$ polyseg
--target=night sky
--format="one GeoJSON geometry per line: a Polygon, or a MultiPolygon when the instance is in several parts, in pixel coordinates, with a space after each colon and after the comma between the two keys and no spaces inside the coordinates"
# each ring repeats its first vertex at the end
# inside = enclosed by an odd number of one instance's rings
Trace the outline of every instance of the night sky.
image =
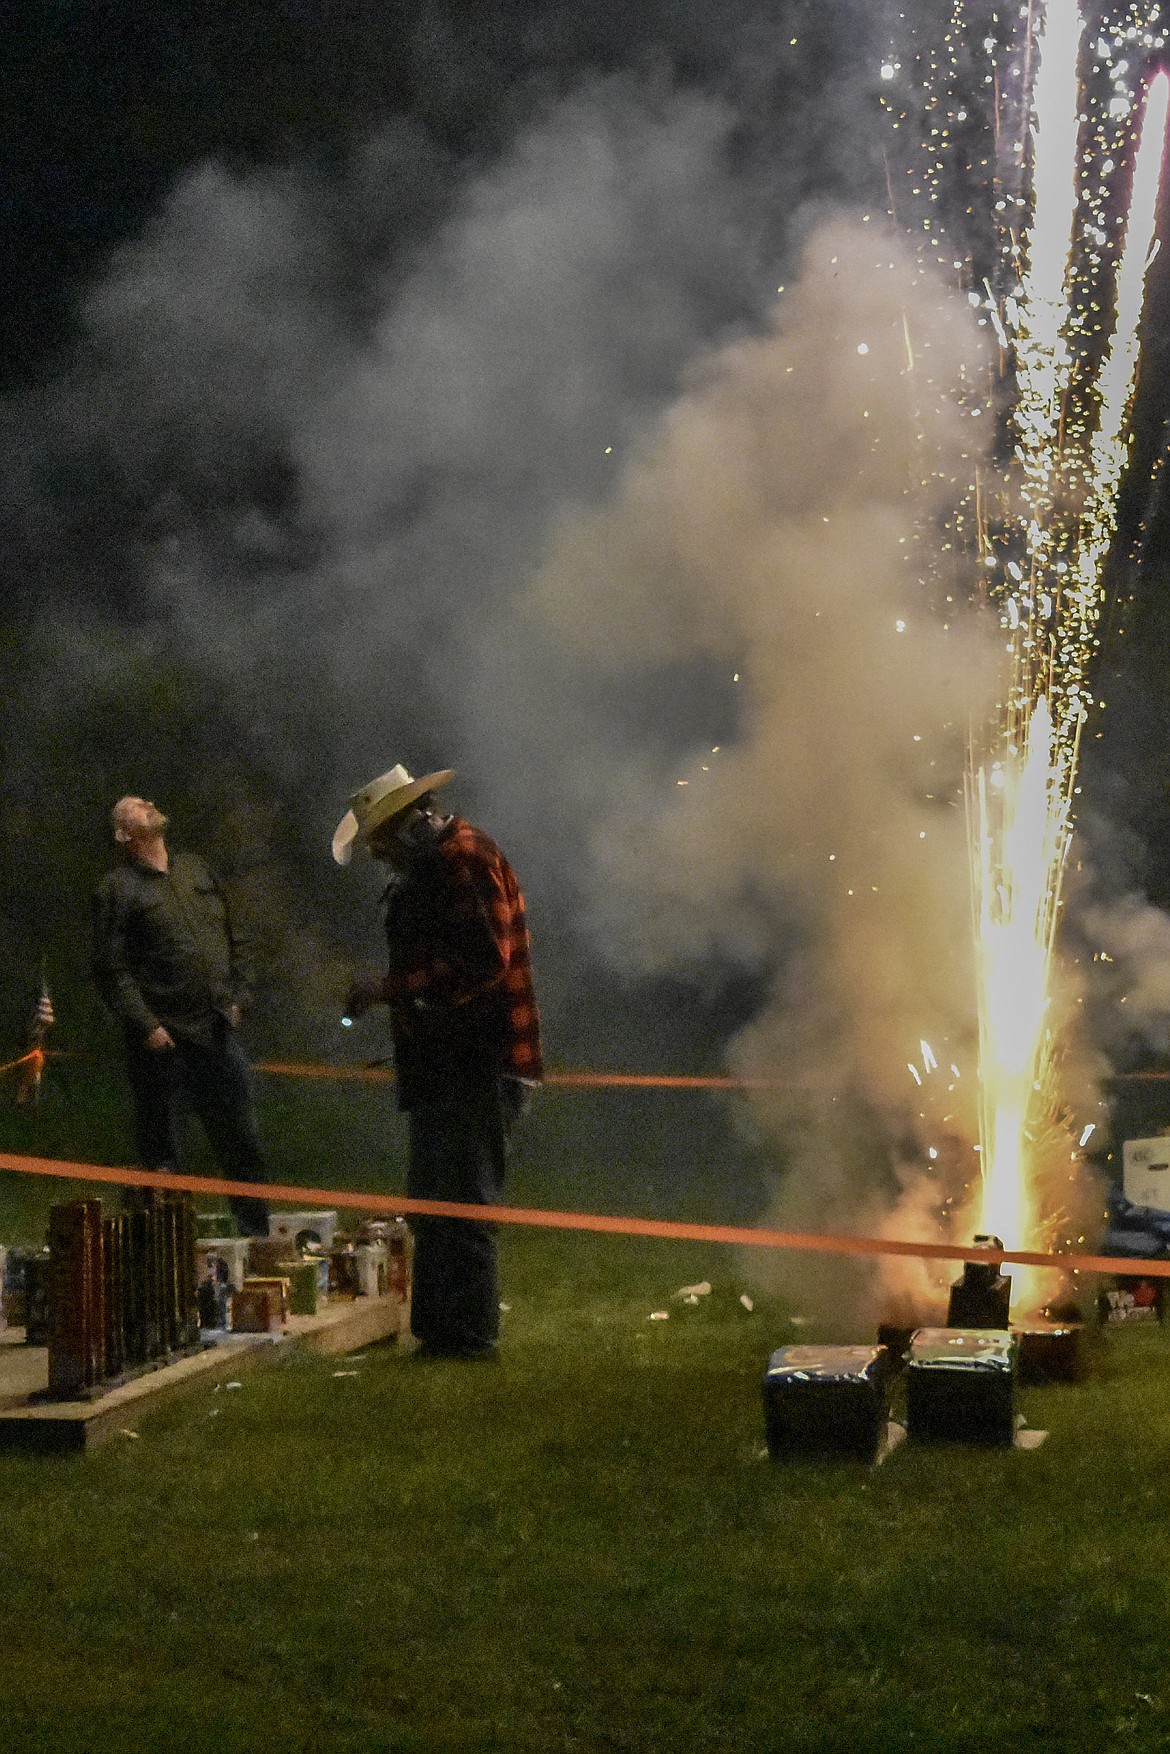
{"type": "Polygon", "coordinates": [[[400,255],[434,229],[460,183],[499,156],[528,124],[574,90],[614,76],[728,97],[737,110],[733,155],[792,196],[794,166],[802,194],[848,179],[847,119],[820,88],[832,69],[860,58],[873,10],[844,1],[826,8],[754,5],[751,0],[728,0],[717,11],[690,0],[652,0],[634,10],[614,0],[592,0],[588,6],[516,4],[516,0],[398,0],[264,0],[244,8],[221,4],[47,3],[8,0],[2,22],[6,85],[2,127],[6,304],[2,361],[6,381],[15,387],[66,355],[78,339],[77,301],[114,246],[138,233],[186,170],[211,159],[233,169],[297,166],[309,174],[337,175],[371,137],[389,125],[410,142],[412,180],[396,191],[392,233],[379,239],[383,254],[400,255]],[[804,140],[789,138],[794,113],[804,140]]]}
{"type": "MultiPolygon", "coordinates": [[[[338,887],[313,844],[351,788],[394,759],[475,768],[475,727],[453,728],[441,646],[467,614],[445,572],[447,543],[471,541],[495,578],[461,585],[492,597],[536,554],[555,504],[606,490],[614,448],[664,407],[705,347],[760,321],[799,213],[873,178],[877,165],[847,84],[834,97],[829,70],[851,77],[867,58],[869,7],[786,8],[749,3],[620,5],[302,4],[160,6],[15,4],[5,9],[4,222],[6,306],[3,340],[8,711],[9,917],[15,936],[53,943],[40,898],[84,888],[101,845],[59,847],[64,819],[125,788],[163,793],[189,833],[223,839],[238,865],[267,858],[221,830],[225,797],[262,814],[280,906],[302,906],[306,931],[353,939],[371,897],[338,887]],[[484,189],[484,200],[545,208],[550,276],[528,293],[540,334],[529,369],[554,354],[547,387],[520,385],[509,406],[501,357],[458,457],[422,444],[372,515],[406,538],[399,564],[352,587],[352,623],[334,579],[303,588],[330,548],[332,509],[306,505],[286,378],[336,351],[376,346],[403,284],[445,300],[443,250],[484,189]],[[557,209],[589,200],[596,224],[572,309],[557,309],[574,274],[557,209]],[[372,592],[384,613],[397,590],[413,625],[374,661],[361,616],[372,592]],[[611,155],[588,191],[573,189],[567,160],[576,149],[611,155]],[[489,453],[497,411],[519,453],[511,470],[489,453]],[[445,494],[473,533],[428,529],[445,494]],[[548,189],[525,188],[522,161],[548,154],[548,189]],[[33,826],[47,793],[53,824],[47,839],[33,826]],[[483,532],[484,512],[511,528],[483,532]]],[[[635,699],[613,704],[670,750],[687,729],[674,675],[650,661],[635,699]]],[[[727,689],[690,663],[703,735],[728,721],[727,689]]],[[[508,304],[506,240],[483,239],[497,303],[508,304]]],[[[571,871],[553,901],[553,930],[576,936],[571,871]]],[[[495,313],[458,345],[499,351],[495,313]]],[[[420,381],[392,421],[411,421],[432,392],[420,381]]],[[[753,972],[727,971],[732,1015],[753,972]]],[[[353,443],[371,412],[356,394],[353,443]]],[[[453,375],[446,360],[436,363],[440,397],[453,375]]]]}
{"type": "MultiPolygon", "coordinates": [[[[912,289],[907,242],[883,230],[888,172],[877,72],[899,7],[862,0],[613,0],[531,5],[512,0],[273,0],[246,6],[9,2],[4,19],[1,622],[6,837],[0,868],[8,1014],[18,1015],[45,959],[69,1029],[80,1039],[100,1027],[86,977],[88,892],[105,862],[104,811],[125,790],[152,796],[172,812],[174,841],[203,847],[240,883],[259,921],[266,968],[256,1039],[327,1052],[348,967],[377,957],[377,876],[336,872],[327,840],[351,790],[393,763],[460,770],[454,805],[500,838],[528,891],[553,1060],[679,1071],[796,1064],[814,1087],[896,1110],[880,1060],[903,1027],[968,1040],[959,731],[964,709],[988,684],[988,641],[977,623],[884,648],[906,590],[896,550],[912,416],[898,382],[906,310],[947,370],[982,345],[945,297],[912,289]],[[826,871],[853,861],[863,890],[899,898],[863,932],[825,896],[826,871]],[[867,394],[886,449],[861,453],[853,340],[872,334],[867,394]],[[929,772],[905,753],[923,737],[933,754],[929,772]]],[[[1149,971],[1141,1017],[1114,1055],[1162,1053],[1170,1014],[1170,943],[1153,902],[1169,899],[1166,492],[1146,485],[1163,438],[1166,285],[1146,339],[1143,471],[1124,508],[1141,563],[1119,567],[1101,680],[1111,706],[1088,750],[1083,811],[1098,918],[1117,908],[1149,971]]]]}

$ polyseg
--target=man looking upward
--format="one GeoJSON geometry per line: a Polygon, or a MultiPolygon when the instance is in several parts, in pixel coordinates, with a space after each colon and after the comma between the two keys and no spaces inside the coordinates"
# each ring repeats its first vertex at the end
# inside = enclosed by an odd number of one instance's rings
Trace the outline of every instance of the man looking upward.
{"type": "MultiPolygon", "coordinates": [[[[145,1168],[178,1170],[189,1115],[197,1115],[226,1177],[251,1182],[268,1180],[260,1148],[250,1069],[236,1032],[249,994],[245,944],[221,889],[204,861],[191,853],[170,854],[164,837],[168,819],[150,800],[127,795],[111,811],[112,834],[124,858],[103,880],[95,897],[95,975],[101,995],[123,1028],[139,1159],[145,1168]]],[[[268,1206],[262,1198],[233,1196],[229,1204],[244,1235],[267,1235],[268,1206]]]]}

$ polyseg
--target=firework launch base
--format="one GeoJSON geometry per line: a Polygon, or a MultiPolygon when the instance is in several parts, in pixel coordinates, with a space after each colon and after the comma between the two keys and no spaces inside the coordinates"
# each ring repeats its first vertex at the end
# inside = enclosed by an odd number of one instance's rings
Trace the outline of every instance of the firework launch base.
{"type": "Polygon", "coordinates": [[[279,1333],[208,1335],[199,1350],[109,1387],[87,1399],[74,1401],[43,1400],[48,1384],[48,1348],[24,1344],[24,1329],[10,1328],[0,1333],[0,1450],[47,1454],[84,1451],[118,1435],[136,1436],[136,1422],[167,1400],[234,1378],[275,1358],[290,1343],[327,1355],[354,1351],[372,1343],[401,1337],[408,1331],[409,1305],[396,1296],[379,1296],[332,1302],[315,1316],[291,1316],[279,1333]]]}
{"type": "Polygon", "coordinates": [[[1085,1322],[1058,1322],[1038,1317],[1033,1320],[1012,1324],[1010,1331],[1016,1342],[1018,1380],[1024,1384],[1076,1383],[1084,1380],[1089,1372],[1089,1341],[1085,1322]]]}
{"type": "Polygon", "coordinates": [[[913,1440],[944,1441],[1007,1447],[1013,1445],[1016,1429],[1015,1387],[1018,1343],[1008,1330],[932,1328],[918,1330],[912,1338],[905,1368],[907,1430],[913,1440]]]}
{"type": "Polygon", "coordinates": [[[802,1455],[838,1455],[868,1462],[876,1461],[887,1437],[890,1379],[894,1366],[888,1349],[880,1345],[800,1345],[780,1347],[772,1354],[761,1385],[768,1451],[773,1461],[802,1455]]]}

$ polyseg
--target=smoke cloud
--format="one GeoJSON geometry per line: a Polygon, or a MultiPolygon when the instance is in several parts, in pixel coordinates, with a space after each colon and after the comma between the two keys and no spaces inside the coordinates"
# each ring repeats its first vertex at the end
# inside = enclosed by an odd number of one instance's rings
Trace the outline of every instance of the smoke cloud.
{"type": "MultiPolygon", "coordinates": [[[[75,915],[82,870],[39,856],[126,790],[189,800],[186,828],[218,845],[266,922],[269,1001],[282,1029],[311,1049],[336,1041],[336,1007],[346,964],[377,952],[376,880],[338,875],[327,842],[349,792],[393,762],[460,769],[455,807],[483,822],[514,858],[529,898],[554,1057],[585,1057],[614,1002],[658,980],[693,1004],[694,1057],[772,1084],[741,1117],[778,1173],[770,1218],[799,1227],[936,1233],[939,1211],[969,1169],[975,1126],[972,982],[962,772],[967,728],[991,709],[1000,684],[1000,639],[969,604],[970,581],[931,535],[984,455],[980,423],[962,414],[959,392],[986,368],[967,305],[869,219],[826,210],[795,145],[805,113],[828,139],[826,102],[787,117],[788,160],[744,163],[744,116],[723,98],[658,78],[597,80],[539,109],[489,163],[458,166],[404,122],[376,133],[341,171],[230,171],[215,163],[186,176],[135,242],[120,248],[84,302],[84,343],[69,371],[3,411],[7,546],[1,562],[26,619],[21,661],[5,670],[11,867],[35,870],[37,902],[75,915]]],[[[686,1015],[660,1019],[662,1037],[687,1037],[686,1015]]]]}
{"type": "Polygon", "coordinates": [[[582,821],[598,950],[638,970],[685,969],[702,982],[730,964],[766,977],[757,1013],[731,1046],[731,1061],[745,1075],[784,1086],[758,1101],[754,1118],[787,1167],[772,1218],[801,1229],[880,1229],[891,1207],[939,1211],[946,1181],[926,1201],[916,1178],[975,1139],[972,975],[962,778],[967,730],[991,709],[1000,675],[998,638],[968,603],[968,584],[918,542],[973,477],[980,430],[956,408],[959,389],[980,364],[980,339],[963,306],[921,274],[908,249],[857,221],[836,219],[817,227],[766,332],[711,354],[653,434],[637,448],[609,505],[562,517],[550,553],[510,613],[532,670],[520,659],[502,699],[538,685],[556,704],[543,757],[582,821]],[[618,681],[663,703],[662,676],[673,677],[686,697],[665,707],[670,735],[634,738],[629,720],[606,708],[618,681]],[[925,1038],[934,1047],[930,1090],[912,1080],[925,1038]],[[722,691],[697,686],[703,669],[721,674],[722,691]]]}

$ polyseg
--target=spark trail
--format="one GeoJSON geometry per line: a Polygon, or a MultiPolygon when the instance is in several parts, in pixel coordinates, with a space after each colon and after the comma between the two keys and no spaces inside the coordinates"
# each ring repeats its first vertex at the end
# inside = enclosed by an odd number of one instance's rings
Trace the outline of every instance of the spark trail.
{"type": "MultiPolygon", "coordinates": [[[[1116,530],[1117,495],[1127,461],[1147,269],[1152,254],[1167,115],[1167,77],[1148,72],[1163,41],[1154,6],[1133,3],[1087,25],[1075,0],[1027,0],[1014,15],[973,0],[956,0],[941,42],[914,45],[921,148],[909,167],[916,194],[929,205],[923,229],[937,261],[958,273],[999,343],[1002,395],[993,388],[985,408],[999,419],[1007,449],[1000,481],[980,483],[974,523],[984,582],[1005,634],[1009,668],[998,722],[980,734],[968,784],[980,1053],[981,1206],[974,1227],[1001,1235],[1008,1246],[1058,1241],[1041,1139],[1068,1164],[1053,1076],[1058,1030],[1051,989],[1062,880],[1071,841],[1080,739],[1093,702],[1091,674],[1104,595],[1102,574],[1116,530]],[[966,208],[951,195],[957,171],[968,180],[966,208]]],[[[898,127],[913,126],[913,110],[887,100],[898,127]]],[[[891,56],[890,77],[904,70],[891,56]]]]}

